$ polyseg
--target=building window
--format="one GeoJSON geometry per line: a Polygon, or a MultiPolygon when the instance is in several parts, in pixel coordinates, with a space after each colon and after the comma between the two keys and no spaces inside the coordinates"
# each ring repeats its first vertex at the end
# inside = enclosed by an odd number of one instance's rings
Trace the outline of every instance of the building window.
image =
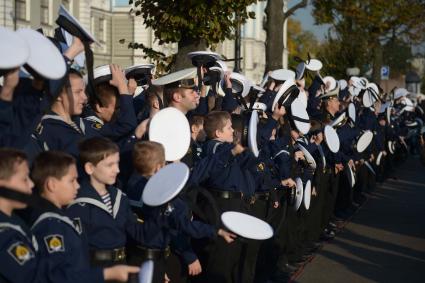
{"type": "Polygon", "coordinates": [[[98,35],[97,35],[100,40],[102,44],[106,42],[106,20],[103,18],[99,18],[99,27],[98,31],[99,31],[98,35]]]}
{"type": "Polygon", "coordinates": [[[50,16],[49,12],[50,10],[49,8],[50,4],[50,0],[41,0],[40,16],[40,20],[42,24],[50,25],[50,16]]]}
{"type": "Polygon", "coordinates": [[[27,20],[27,15],[26,11],[27,9],[27,5],[26,0],[16,0],[16,18],[19,20],[27,20]]]}

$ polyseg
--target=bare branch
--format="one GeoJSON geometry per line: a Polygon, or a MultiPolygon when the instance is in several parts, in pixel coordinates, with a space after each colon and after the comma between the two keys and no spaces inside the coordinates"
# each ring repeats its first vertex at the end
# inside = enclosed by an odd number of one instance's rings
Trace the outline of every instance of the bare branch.
{"type": "Polygon", "coordinates": [[[284,13],[284,18],[288,18],[289,17],[293,14],[294,14],[295,11],[301,8],[303,8],[307,6],[308,0],[302,0],[302,1],[292,7],[284,13]]]}

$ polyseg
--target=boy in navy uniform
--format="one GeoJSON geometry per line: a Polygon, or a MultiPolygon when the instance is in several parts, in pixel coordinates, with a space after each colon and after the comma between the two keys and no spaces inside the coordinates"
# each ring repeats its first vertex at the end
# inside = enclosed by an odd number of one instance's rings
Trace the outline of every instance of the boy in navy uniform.
{"type": "MultiPolygon", "coordinates": [[[[95,78],[95,90],[97,99],[89,99],[90,109],[86,113],[85,120],[89,121],[92,128],[98,130],[101,135],[117,142],[134,133],[137,126],[137,120],[132,103],[133,99],[130,89],[129,84],[127,85],[125,76],[120,66],[111,63],[111,65],[101,66],[102,71],[109,70],[107,77],[111,76],[111,80],[107,81],[101,81],[97,83],[95,78]]],[[[140,134],[136,132],[136,137],[141,138],[140,134]]]]}
{"type": "MultiPolygon", "coordinates": [[[[0,257],[2,262],[0,265],[0,281],[13,282],[41,282],[40,277],[44,271],[41,258],[38,252],[38,244],[35,238],[22,220],[13,213],[15,209],[22,209],[26,207],[24,203],[19,201],[10,199],[0,196],[0,257]]],[[[0,151],[0,189],[3,194],[7,189],[21,193],[31,195],[33,184],[29,176],[29,170],[26,156],[23,152],[10,148],[2,148],[0,151]]]]}
{"type": "Polygon", "coordinates": [[[128,236],[141,244],[145,237],[146,229],[145,225],[137,221],[137,218],[131,210],[129,201],[126,195],[114,186],[119,170],[119,150],[118,146],[108,139],[99,137],[84,140],[80,145],[80,161],[84,168],[85,172],[89,175],[89,179],[82,181],[81,186],[76,199],[68,208],[67,213],[73,219],[81,222],[83,228],[87,234],[88,243],[90,251],[92,265],[103,266],[108,266],[118,263],[124,263],[126,259],[126,254],[125,247],[128,236]]]}
{"type": "Polygon", "coordinates": [[[30,150],[32,157],[39,153],[36,151],[59,150],[64,151],[74,156],[78,156],[78,142],[86,138],[101,135],[95,130],[88,123],[78,116],[82,114],[84,105],[87,101],[87,97],[85,91],[85,84],[82,75],[77,71],[70,69],[68,76],[70,85],[64,87],[58,97],[52,97],[52,105],[49,112],[41,118],[40,124],[37,127],[30,142],[30,150]]]}
{"type": "MultiPolygon", "coordinates": [[[[244,211],[243,197],[249,197],[253,195],[255,190],[255,184],[247,182],[244,173],[250,168],[256,165],[256,159],[253,154],[246,150],[239,144],[233,144],[233,131],[231,117],[228,112],[219,111],[215,111],[208,114],[205,118],[204,127],[208,140],[205,144],[203,150],[204,157],[193,170],[191,183],[199,184],[207,189],[213,196],[221,213],[230,210],[237,211],[244,211]]],[[[207,267],[207,271],[203,282],[238,282],[239,270],[241,247],[241,243],[234,243],[229,246],[223,240],[219,239],[205,248],[211,251],[204,259],[207,267]]],[[[213,220],[215,216],[211,210],[204,211],[213,220]]]]}
{"type": "MultiPolygon", "coordinates": [[[[185,239],[179,236],[181,234],[195,238],[214,238],[218,235],[224,238],[227,243],[233,242],[234,235],[227,232],[222,229],[216,229],[214,226],[206,224],[196,220],[192,221],[188,208],[183,198],[178,196],[167,203],[158,207],[154,207],[143,205],[140,209],[141,196],[148,179],[165,164],[165,154],[163,146],[154,142],[143,142],[136,145],[134,152],[134,165],[143,176],[143,177],[137,184],[128,189],[130,198],[135,197],[135,203],[139,203],[138,209],[139,215],[143,220],[144,223],[149,225],[150,229],[146,234],[145,241],[141,244],[136,244],[131,247],[131,262],[139,265],[142,261],[151,259],[155,261],[153,282],[163,282],[165,272],[167,253],[170,241],[175,240],[181,241],[185,239]],[[146,160],[141,154],[149,150],[149,160],[146,160]],[[161,215],[165,216],[166,221],[165,225],[160,221],[161,215]]],[[[196,270],[202,271],[199,261],[190,249],[190,245],[182,248],[182,243],[178,243],[176,253],[181,255],[183,259],[188,265],[188,271],[190,275],[197,275],[196,270]]],[[[169,278],[173,281],[173,276],[169,278]]]]}
{"type": "Polygon", "coordinates": [[[131,267],[123,265],[106,268],[90,268],[87,244],[84,239],[81,223],[75,223],[65,215],[63,208],[69,204],[75,199],[79,185],[77,179],[78,175],[75,158],[67,154],[53,151],[48,151],[40,154],[35,160],[33,166],[32,176],[41,197],[46,200],[43,206],[34,212],[32,230],[40,245],[40,254],[47,263],[49,270],[43,274],[43,282],[102,282],[109,280],[127,281],[129,272],[138,272],[139,267],[131,267]]]}

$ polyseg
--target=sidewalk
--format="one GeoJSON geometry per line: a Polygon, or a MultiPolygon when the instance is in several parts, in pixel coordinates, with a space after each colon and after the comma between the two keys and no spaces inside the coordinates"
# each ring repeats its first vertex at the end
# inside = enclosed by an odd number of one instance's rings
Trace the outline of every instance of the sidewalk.
{"type": "Polygon", "coordinates": [[[324,282],[328,283],[339,282],[349,283],[354,282],[401,282],[405,283],[420,282],[425,282],[425,168],[420,163],[418,159],[410,158],[397,170],[398,180],[388,180],[371,195],[369,199],[333,241],[325,244],[312,261],[304,267],[303,271],[296,277],[295,282],[304,283],[317,283],[324,282]]]}

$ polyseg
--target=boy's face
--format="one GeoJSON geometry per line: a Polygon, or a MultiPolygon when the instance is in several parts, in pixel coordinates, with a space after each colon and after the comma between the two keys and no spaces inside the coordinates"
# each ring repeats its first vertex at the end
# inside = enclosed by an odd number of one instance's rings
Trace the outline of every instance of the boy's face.
{"type": "Polygon", "coordinates": [[[105,122],[110,122],[115,112],[116,102],[116,98],[114,95],[110,100],[106,106],[102,107],[97,104],[96,107],[97,108],[96,111],[101,119],[105,122]]]}
{"type": "Polygon", "coordinates": [[[60,179],[55,179],[56,185],[55,187],[58,201],[61,206],[65,206],[69,204],[76,198],[78,189],[81,188],[77,180],[78,176],[77,168],[75,164],[72,164],[69,168],[67,174],[60,179]]]}
{"type": "Polygon", "coordinates": [[[67,91],[62,91],[61,96],[65,109],[69,112],[70,115],[81,115],[84,106],[87,101],[87,97],[85,93],[85,84],[83,79],[75,75],[70,75],[69,77],[71,90],[72,94],[72,99],[69,99],[67,91]]]}
{"type": "Polygon", "coordinates": [[[232,127],[232,123],[230,119],[227,119],[225,125],[222,130],[217,130],[216,133],[217,138],[219,141],[232,143],[233,141],[233,136],[234,130],[232,127]]]}
{"type": "Polygon", "coordinates": [[[92,172],[91,177],[95,178],[97,181],[106,185],[112,185],[116,182],[116,178],[119,172],[120,172],[119,167],[119,163],[120,159],[118,151],[117,153],[112,154],[100,161],[96,166],[92,166],[92,172]]]}
{"type": "MultiPolygon", "coordinates": [[[[0,186],[4,186],[15,190],[19,192],[27,194],[31,194],[34,184],[29,176],[29,172],[28,162],[24,161],[20,163],[15,165],[15,173],[7,180],[0,180],[0,186]]],[[[13,201],[13,205],[15,209],[25,208],[27,205],[16,201],[13,201]]]]}

